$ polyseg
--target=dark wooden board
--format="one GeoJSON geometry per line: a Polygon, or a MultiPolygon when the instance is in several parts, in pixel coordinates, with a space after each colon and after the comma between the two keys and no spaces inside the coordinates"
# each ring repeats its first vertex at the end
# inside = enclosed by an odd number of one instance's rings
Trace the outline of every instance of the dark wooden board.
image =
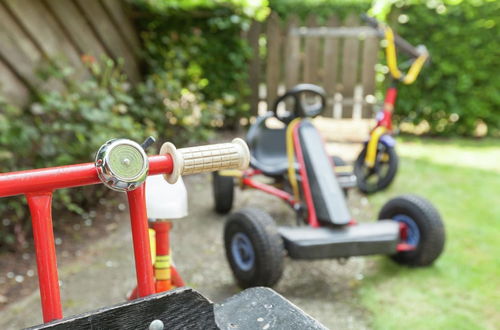
{"type": "Polygon", "coordinates": [[[33,327],[28,329],[46,329],[57,330],[68,329],[77,330],[81,329],[104,330],[120,329],[121,330],[136,329],[147,330],[151,322],[158,319],[162,321],[165,329],[218,329],[214,319],[214,310],[213,305],[210,301],[194,290],[187,288],[181,288],[174,290],[157,294],[110,307],[106,307],[95,311],[74,316],[61,320],[33,327]]]}
{"type": "Polygon", "coordinates": [[[283,297],[271,289],[260,287],[245,290],[221,303],[215,305],[215,316],[217,324],[222,330],[243,329],[285,329],[289,330],[320,329],[328,329],[312,318],[299,308],[283,297]]]}

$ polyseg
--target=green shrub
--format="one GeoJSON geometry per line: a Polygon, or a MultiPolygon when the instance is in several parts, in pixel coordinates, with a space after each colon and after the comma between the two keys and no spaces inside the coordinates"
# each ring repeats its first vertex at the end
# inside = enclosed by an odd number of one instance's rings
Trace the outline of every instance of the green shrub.
{"type": "MultiPolygon", "coordinates": [[[[91,57],[84,57],[92,74],[88,80],[68,85],[67,90],[63,92],[41,92],[29,109],[24,110],[11,106],[0,100],[0,128],[3,132],[0,136],[0,167],[3,172],[87,162],[92,161],[96,151],[103,143],[112,138],[127,138],[140,142],[147,136],[152,135],[162,140],[168,139],[179,145],[193,141],[208,138],[214,126],[219,125],[221,106],[213,102],[205,103],[195,84],[185,86],[179,82],[184,70],[167,72],[159,71],[146,77],[144,82],[135,87],[131,86],[122,70],[122,63],[117,64],[105,57],[100,63],[91,57]]],[[[25,198],[14,197],[1,200],[0,211],[3,226],[0,230],[0,249],[24,248],[19,243],[30,241],[28,237],[31,224],[25,198]]],[[[87,208],[96,206],[100,198],[110,190],[100,185],[85,188],[57,190],[54,196],[53,205],[55,216],[66,210],[82,214],[87,208]]],[[[52,69],[50,76],[62,76],[71,71],[66,68],[62,70],[52,69]]],[[[57,226],[64,224],[64,219],[58,219],[57,226]]],[[[71,77],[66,77],[66,81],[72,82],[71,77]]]]}
{"type": "Polygon", "coordinates": [[[249,93],[247,67],[250,51],[241,33],[248,28],[251,18],[265,16],[265,5],[246,7],[246,1],[226,1],[222,2],[202,1],[134,1],[137,10],[142,13],[136,20],[144,46],[148,71],[154,74],[158,72],[182,72],[181,79],[176,82],[184,86],[196,85],[207,101],[214,101],[221,111],[226,126],[233,127],[238,124],[240,118],[249,117],[249,106],[247,100],[249,93]]]}
{"type": "Polygon", "coordinates": [[[279,14],[279,16],[284,18],[291,14],[298,15],[303,21],[309,14],[313,14],[317,16],[321,22],[327,19],[332,15],[336,15],[343,18],[352,13],[356,14],[360,14],[367,11],[370,7],[372,2],[371,0],[270,0],[270,8],[279,14]]]}
{"type": "Polygon", "coordinates": [[[486,123],[489,135],[500,135],[500,94],[498,89],[500,85],[500,48],[498,44],[500,33],[500,2],[484,0],[465,1],[453,0],[432,0],[427,1],[397,1],[394,18],[407,23],[398,25],[396,29],[404,38],[415,44],[424,43],[431,53],[431,64],[422,71],[421,75],[414,85],[401,87],[397,105],[396,118],[401,121],[410,121],[417,124],[424,120],[430,124],[430,134],[445,135],[473,135],[479,121],[486,123]]]}

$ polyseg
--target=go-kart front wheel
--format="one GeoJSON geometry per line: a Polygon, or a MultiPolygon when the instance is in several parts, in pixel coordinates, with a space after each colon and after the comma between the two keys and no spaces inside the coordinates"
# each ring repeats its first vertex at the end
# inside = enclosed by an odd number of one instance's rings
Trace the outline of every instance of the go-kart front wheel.
{"type": "Polygon", "coordinates": [[[234,178],[230,176],[225,176],[221,175],[217,172],[212,172],[212,183],[214,203],[214,207],[216,212],[220,214],[227,214],[231,209],[233,204],[234,192],[234,178]]]}
{"type": "Polygon", "coordinates": [[[427,200],[421,197],[413,195],[404,195],[395,198],[386,203],[382,208],[379,214],[379,219],[391,219],[400,223],[404,228],[404,237],[401,237],[401,242],[410,246],[414,246],[413,250],[399,252],[391,256],[394,261],[400,264],[419,267],[431,265],[440,255],[444,249],[445,237],[445,233],[444,226],[439,213],[435,207],[427,200]]]}
{"type": "Polygon", "coordinates": [[[364,194],[370,194],[385,189],[393,180],[396,174],[398,166],[398,157],[394,147],[388,146],[381,142],[379,142],[377,146],[377,151],[374,167],[368,167],[365,161],[367,150],[367,144],[362,150],[355,162],[354,167],[354,173],[357,179],[358,187],[364,194]]]}
{"type": "Polygon", "coordinates": [[[277,283],[283,272],[283,266],[285,253],[282,239],[271,216],[262,210],[253,208],[245,208],[229,215],[224,231],[224,239],[226,255],[234,276],[238,284],[242,288],[246,288],[256,286],[271,286],[277,283]]]}

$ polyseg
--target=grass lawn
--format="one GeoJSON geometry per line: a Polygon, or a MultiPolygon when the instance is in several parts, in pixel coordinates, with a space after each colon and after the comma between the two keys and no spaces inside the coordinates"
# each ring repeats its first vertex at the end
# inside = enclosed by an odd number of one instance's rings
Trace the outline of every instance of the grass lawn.
{"type": "Polygon", "coordinates": [[[370,201],[377,210],[390,198],[403,193],[414,193],[426,197],[439,209],[445,223],[446,235],[445,252],[432,267],[421,269],[411,269],[397,265],[386,258],[377,258],[375,269],[368,275],[360,293],[363,304],[372,314],[374,329],[492,329],[500,327],[500,140],[433,140],[400,138],[397,148],[400,159],[400,167],[395,181],[389,189],[370,197],[370,201]]]}

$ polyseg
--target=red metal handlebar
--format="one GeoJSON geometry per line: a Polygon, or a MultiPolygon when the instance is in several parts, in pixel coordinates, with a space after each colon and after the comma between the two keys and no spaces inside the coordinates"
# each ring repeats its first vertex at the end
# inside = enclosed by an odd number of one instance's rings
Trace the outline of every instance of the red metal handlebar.
{"type": "MultiPolygon", "coordinates": [[[[101,183],[94,163],[85,163],[83,164],[71,165],[65,166],[14,172],[0,174],[0,197],[4,197],[17,195],[52,191],[57,189],[91,185],[101,183]]],[[[165,155],[149,156],[149,175],[164,174],[169,174],[172,172],[173,164],[171,156],[169,154],[165,155]]]]}
{"type": "MultiPolygon", "coordinates": [[[[20,195],[26,195],[32,217],[33,229],[43,316],[44,322],[49,322],[63,317],[58,279],[58,275],[51,212],[52,191],[57,189],[90,185],[101,183],[97,173],[97,169],[93,163],[81,164],[6,173],[0,174],[0,197],[20,195]]],[[[139,296],[145,296],[154,293],[154,281],[149,244],[148,226],[145,202],[145,189],[143,184],[135,190],[127,192],[128,196],[136,267],[136,271],[139,296]]],[[[170,154],[149,157],[149,175],[164,174],[170,174],[173,169],[173,160],[170,154]]]]}

